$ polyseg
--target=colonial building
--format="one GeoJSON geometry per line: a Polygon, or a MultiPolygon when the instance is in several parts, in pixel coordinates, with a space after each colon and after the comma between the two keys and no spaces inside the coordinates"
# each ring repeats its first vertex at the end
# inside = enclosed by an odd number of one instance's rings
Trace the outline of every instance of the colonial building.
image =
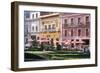
{"type": "Polygon", "coordinates": [[[90,38],[90,14],[86,14],[76,13],[68,13],[70,14],[66,13],[68,14],[64,13],[64,15],[63,13],[61,17],[62,19],[62,41],[63,41],[67,42],[63,44],[67,44],[66,43],[70,45],[71,48],[76,48],[81,49],[82,47],[89,46],[90,38]]]}
{"type": "Polygon", "coordinates": [[[71,48],[77,48],[81,49],[82,47],[89,46],[90,38],[90,14],[80,13],[60,13],[44,12],[27,12],[26,10],[24,17],[25,15],[24,20],[24,32],[25,44],[27,44],[27,42],[30,46],[32,44],[30,43],[34,40],[36,40],[40,42],[40,43],[43,42],[48,42],[53,41],[53,42],[55,46],[57,42],[62,45],[67,45],[71,48]]]}
{"type": "Polygon", "coordinates": [[[31,15],[31,36],[33,40],[37,40],[39,35],[39,30],[40,32],[39,28],[40,29],[39,25],[40,27],[40,22],[39,18],[40,16],[40,12],[33,12],[29,15],[31,15]]]}
{"type": "Polygon", "coordinates": [[[29,11],[25,11],[24,14],[24,36],[25,46],[29,46],[29,48],[32,44],[32,41],[37,40],[38,41],[39,40],[40,26],[40,16],[47,15],[48,14],[52,14],[49,12],[41,12],[29,11]]]}
{"type": "Polygon", "coordinates": [[[61,28],[60,30],[61,26],[60,28],[61,21],[60,23],[59,13],[51,13],[53,14],[44,15],[40,17],[40,27],[41,31],[40,36],[41,42],[50,42],[50,40],[53,40],[54,44],[55,46],[57,42],[61,40],[60,38],[61,34],[60,35],[61,28]]]}
{"type": "Polygon", "coordinates": [[[34,12],[32,11],[28,12],[26,11],[24,22],[25,22],[24,25],[24,30],[25,38],[25,42],[26,46],[30,46],[29,47],[32,45],[32,41],[37,40],[38,40],[39,35],[39,31],[40,27],[39,29],[40,23],[40,19],[39,21],[40,13],[41,12],[34,12]]]}

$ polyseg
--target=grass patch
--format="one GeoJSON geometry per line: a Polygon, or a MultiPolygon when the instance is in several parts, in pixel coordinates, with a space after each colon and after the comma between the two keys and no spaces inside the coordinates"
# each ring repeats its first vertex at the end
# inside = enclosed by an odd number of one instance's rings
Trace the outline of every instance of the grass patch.
{"type": "Polygon", "coordinates": [[[48,60],[63,60],[76,59],[89,58],[90,58],[90,54],[86,53],[83,53],[75,51],[76,52],[68,51],[25,51],[25,52],[33,54],[39,56],[43,58],[46,58],[48,60]]]}

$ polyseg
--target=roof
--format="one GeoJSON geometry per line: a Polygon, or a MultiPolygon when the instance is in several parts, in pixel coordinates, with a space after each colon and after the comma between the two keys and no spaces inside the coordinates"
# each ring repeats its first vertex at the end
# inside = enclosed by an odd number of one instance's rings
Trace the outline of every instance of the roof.
{"type": "Polygon", "coordinates": [[[40,16],[40,18],[45,18],[55,16],[61,14],[59,13],[53,13],[51,14],[40,16]]]}

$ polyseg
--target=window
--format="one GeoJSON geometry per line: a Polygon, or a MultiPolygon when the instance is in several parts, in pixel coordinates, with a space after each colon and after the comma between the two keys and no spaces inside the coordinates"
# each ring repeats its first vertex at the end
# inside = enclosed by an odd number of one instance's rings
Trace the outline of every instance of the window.
{"type": "Polygon", "coordinates": [[[38,18],[38,13],[36,13],[36,18],[38,18]]]}
{"type": "Polygon", "coordinates": [[[65,19],[64,22],[64,24],[67,24],[67,19],[65,19]]]}
{"type": "Polygon", "coordinates": [[[71,25],[73,25],[74,24],[73,19],[72,17],[71,19],[71,25]]]}
{"type": "Polygon", "coordinates": [[[67,30],[65,30],[65,36],[67,36],[67,30]]]}
{"type": "Polygon", "coordinates": [[[51,25],[50,24],[48,29],[51,29],[51,25]]]}
{"type": "Polygon", "coordinates": [[[47,26],[45,24],[45,30],[47,30],[47,26]]]}
{"type": "Polygon", "coordinates": [[[52,27],[52,29],[55,29],[55,24],[53,24],[52,27]]]}
{"type": "Polygon", "coordinates": [[[34,13],[32,16],[33,20],[34,18],[34,13]]]}
{"type": "Polygon", "coordinates": [[[89,16],[86,16],[86,24],[89,24],[89,16]]]}
{"type": "Polygon", "coordinates": [[[90,30],[86,29],[86,36],[89,36],[89,31],[90,30]]]}
{"type": "Polygon", "coordinates": [[[38,31],[38,27],[36,25],[36,31],[38,31]]]}
{"type": "Polygon", "coordinates": [[[34,25],[32,28],[33,32],[34,30],[34,25]]]}
{"type": "Polygon", "coordinates": [[[73,36],[73,28],[71,31],[71,36],[73,36]]]}
{"type": "Polygon", "coordinates": [[[89,22],[89,16],[86,16],[86,22],[89,22]]]}
{"type": "Polygon", "coordinates": [[[78,32],[78,36],[81,36],[81,29],[79,29],[78,32]]]}
{"type": "Polygon", "coordinates": [[[79,17],[78,20],[78,24],[80,24],[81,19],[79,17]]]}

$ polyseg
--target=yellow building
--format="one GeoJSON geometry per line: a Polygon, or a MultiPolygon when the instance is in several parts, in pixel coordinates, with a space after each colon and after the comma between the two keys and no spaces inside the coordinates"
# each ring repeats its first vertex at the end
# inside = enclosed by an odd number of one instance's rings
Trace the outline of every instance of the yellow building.
{"type": "Polygon", "coordinates": [[[50,41],[52,38],[55,45],[57,41],[60,41],[61,34],[60,33],[61,29],[59,28],[61,28],[60,23],[61,25],[61,21],[59,17],[59,13],[54,13],[46,15],[40,17],[40,25],[41,29],[40,27],[41,31],[40,33],[41,41],[50,41]]]}

